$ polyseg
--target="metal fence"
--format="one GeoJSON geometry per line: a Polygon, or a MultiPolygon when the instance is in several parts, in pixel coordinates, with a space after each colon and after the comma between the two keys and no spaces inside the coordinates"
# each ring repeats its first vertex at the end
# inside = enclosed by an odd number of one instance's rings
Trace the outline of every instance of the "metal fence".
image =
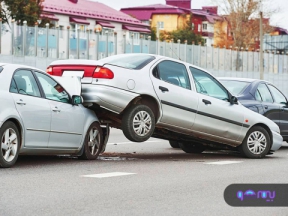
{"type": "MultiPolygon", "coordinates": [[[[145,53],[158,54],[182,60],[204,68],[208,70],[218,77],[221,76],[227,76],[253,78],[259,78],[259,52],[254,52],[241,49],[234,49],[216,48],[208,46],[194,45],[167,42],[151,41],[149,37],[144,35],[138,38],[134,37],[129,38],[121,32],[116,33],[106,32],[102,33],[96,32],[90,30],[86,31],[67,29],[53,28],[46,27],[46,28],[19,26],[14,23],[9,26],[0,22],[0,29],[2,29],[0,36],[0,62],[19,63],[34,66],[45,69],[50,62],[56,59],[92,59],[96,60],[109,56],[122,53],[145,53]]],[[[288,55],[283,52],[264,52],[264,79],[273,83],[288,95],[288,85],[286,84],[288,80],[288,55]]]]}

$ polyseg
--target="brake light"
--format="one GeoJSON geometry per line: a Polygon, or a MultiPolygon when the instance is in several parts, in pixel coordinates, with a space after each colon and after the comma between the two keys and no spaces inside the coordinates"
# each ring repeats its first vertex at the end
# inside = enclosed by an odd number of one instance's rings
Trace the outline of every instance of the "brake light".
{"type": "Polygon", "coordinates": [[[94,72],[93,77],[94,78],[112,79],[114,78],[114,74],[110,69],[102,67],[97,67],[94,72]]]}
{"type": "Polygon", "coordinates": [[[53,75],[53,67],[49,67],[46,69],[46,73],[49,73],[47,74],[53,75]]]}

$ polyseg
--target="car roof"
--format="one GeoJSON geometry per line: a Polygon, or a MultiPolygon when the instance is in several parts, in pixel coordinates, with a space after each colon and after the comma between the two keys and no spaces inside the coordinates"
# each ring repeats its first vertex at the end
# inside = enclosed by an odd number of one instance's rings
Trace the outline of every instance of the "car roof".
{"type": "Polygon", "coordinates": [[[26,68],[39,71],[42,72],[46,73],[44,72],[46,71],[42,71],[44,70],[31,66],[27,65],[16,64],[12,63],[0,63],[0,66],[13,66],[15,68],[26,68]]]}

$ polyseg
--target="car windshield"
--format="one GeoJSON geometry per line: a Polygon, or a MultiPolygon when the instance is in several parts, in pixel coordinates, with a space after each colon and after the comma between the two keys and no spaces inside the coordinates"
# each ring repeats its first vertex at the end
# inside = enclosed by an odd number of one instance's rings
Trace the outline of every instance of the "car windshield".
{"type": "Polygon", "coordinates": [[[125,68],[132,69],[141,69],[153,60],[155,59],[155,57],[150,55],[124,55],[116,56],[118,55],[110,57],[109,57],[105,59],[101,59],[105,62],[109,64],[125,68]]]}
{"type": "Polygon", "coordinates": [[[220,81],[232,94],[233,95],[238,96],[249,84],[249,82],[242,81],[230,80],[220,80],[220,81]]]}

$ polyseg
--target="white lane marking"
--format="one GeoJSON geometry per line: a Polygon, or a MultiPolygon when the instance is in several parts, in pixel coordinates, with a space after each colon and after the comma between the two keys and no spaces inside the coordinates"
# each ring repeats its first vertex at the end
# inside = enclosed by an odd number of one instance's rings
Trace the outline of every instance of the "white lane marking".
{"type": "Polygon", "coordinates": [[[211,162],[205,163],[203,164],[214,165],[224,165],[235,164],[244,162],[242,161],[219,161],[217,162],[211,162]]]}
{"type": "Polygon", "coordinates": [[[98,174],[84,175],[80,176],[82,177],[97,178],[102,178],[115,177],[119,176],[132,175],[137,174],[135,173],[116,172],[113,172],[111,173],[106,173],[98,174]]]}
{"type": "MultiPolygon", "coordinates": [[[[106,145],[115,145],[130,144],[135,144],[135,142],[112,142],[114,143],[109,143],[106,145]]],[[[151,143],[162,142],[160,141],[147,141],[143,142],[140,143],[151,143]]]]}

